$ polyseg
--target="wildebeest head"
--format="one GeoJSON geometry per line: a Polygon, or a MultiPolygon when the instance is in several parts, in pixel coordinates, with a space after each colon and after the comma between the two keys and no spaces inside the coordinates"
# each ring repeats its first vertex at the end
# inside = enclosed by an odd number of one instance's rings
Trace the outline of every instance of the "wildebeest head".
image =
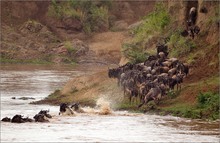
{"type": "Polygon", "coordinates": [[[42,110],[37,114],[42,114],[49,118],[53,118],[52,117],[49,113],[48,115],[49,111],[50,110],[42,110]]]}
{"type": "Polygon", "coordinates": [[[75,111],[79,110],[79,103],[74,103],[71,107],[72,109],[73,107],[75,111]]]}
{"type": "Polygon", "coordinates": [[[61,105],[60,103],[60,112],[65,112],[67,107],[68,107],[66,103],[62,103],[61,105]]]}

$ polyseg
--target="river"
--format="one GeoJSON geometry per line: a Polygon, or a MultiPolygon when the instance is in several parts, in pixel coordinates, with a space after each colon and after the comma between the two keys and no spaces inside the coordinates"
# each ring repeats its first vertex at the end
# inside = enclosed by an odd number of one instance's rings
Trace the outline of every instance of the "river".
{"type": "Polygon", "coordinates": [[[85,68],[74,68],[71,66],[58,66],[26,65],[1,65],[1,119],[6,116],[11,118],[16,114],[32,117],[42,109],[49,109],[50,113],[53,117],[49,123],[25,123],[19,124],[13,123],[1,122],[1,142],[40,142],[38,141],[47,142],[117,142],[219,142],[219,122],[211,122],[199,120],[186,119],[172,116],[163,116],[134,113],[130,113],[126,111],[111,111],[111,113],[107,115],[100,115],[101,109],[95,109],[87,107],[83,109],[89,112],[72,116],[58,116],[59,106],[39,105],[33,105],[28,103],[44,98],[57,89],[59,89],[70,79],[80,75],[93,73],[99,69],[85,68]],[[19,100],[18,97],[32,97],[36,100],[19,100]],[[17,99],[12,99],[13,96],[17,99]]]}

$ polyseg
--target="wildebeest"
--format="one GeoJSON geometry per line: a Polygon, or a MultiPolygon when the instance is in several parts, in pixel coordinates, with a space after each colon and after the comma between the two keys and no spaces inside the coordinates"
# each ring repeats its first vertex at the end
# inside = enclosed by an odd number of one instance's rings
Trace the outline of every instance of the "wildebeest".
{"type": "Polygon", "coordinates": [[[197,12],[195,7],[192,7],[189,12],[189,21],[192,22],[192,25],[195,25],[196,20],[197,16],[197,12]]]}
{"type": "Polygon", "coordinates": [[[108,74],[110,78],[117,78],[120,86],[123,87],[124,92],[124,96],[129,98],[131,105],[133,101],[137,101],[138,96],[140,100],[140,108],[144,104],[150,102],[148,101],[153,100],[158,103],[162,96],[166,95],[169,90],[174,90],[174,86],[179,86],[183,81],[183,77],[187,75],[189,71],[189,68],[187,64],[183,63],[176,58],[168,58],[168,47],[164,44],[157,44],[157,54],[151,55],[142,63],[135,63],[131,64],[131,63],[123,65],[113,69],[109,69],[108,74]]]}
{"type": "Polygon", "coordinates": [[[11,118],[5,117],[0,121],[7,122],[11,122],[11,118]]]}
{"type": "Polygon", "coordinates": [[[60,104],[60,110],[59,115],[74,115],[74,111],[65,103],[61,103],[63,104],[60,104]]]}
{"type": "Polygon", "coordinates": [[[73,103],[75,104],[71,105],[71,109],[72,109],[78,113],[85,113],[85,111],[81,108],[79,103],[73,103]]]}
{"type": "Polygon", "coordinates": [[[33,117],[35,120],[35,122],[49,122],[48,118],[43,114],[37,114],[33,117]]]}
{"type": "Polygon", "coordinates": [[[145,94],[144,101],[137,107],[139,108],[145,104],[147,104],[149,101],[154,100],[155,103],[159,103],[158,102],[162,95],[162,92],[160,88],[158,87],[160,86],[156,86],[156,87],[150,89],[150,90],[147,94],[146,96],[145,94]]]}
{"type": "Polygon", "coordinates": [[[12,118],[11,122],[14,123],[24,123],[25,122],[22,115],[16,115],[12,118]]]}
{"type": "Polygon", "coordinates": [[[49,111],[50,110],[42,110],[37,114],[43,114],[44,115],[48,118],[52,118],[52,117],[49,113],[48,115],[49,111]]]}

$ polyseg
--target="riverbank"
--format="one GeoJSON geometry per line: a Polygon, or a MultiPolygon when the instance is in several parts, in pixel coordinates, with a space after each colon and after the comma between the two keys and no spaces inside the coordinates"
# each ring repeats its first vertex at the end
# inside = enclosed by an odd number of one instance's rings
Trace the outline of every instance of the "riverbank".
{"type": "Polygon", "coordinates": [[[133,112],[146,112],[161,115],[170,115],[189,118],[204,119],[209,119],[213,120],[218,119],[218,111],[211,109],[214,106],[209,106],[203,107],[199,106],[198,96],[202,94],[209,93],[214,95],[218,93],[218,75],[208,78],[204,79],[203,81],[190,83],[184,83],[182,86],[182,90],[173,92],[173,94],[169,94],[164,97],[158,105],[154,104],[154,102],[151,102],[139,109],[137,107],[139,103],[135,104],[135,103],[129,104],[128,97],[124,97],[122,87],[118,87],[116,79],[109,79],[107,73],[107,68],[106,70],[89,75],[85,75],[74,78],[67,82],[67,83],[61,90],[57,90],[44,99],[39,101],[34,102],[31,104],[41,104],[58,105],[62,103],[70,103],[79,102],[83,106],[88,106],[95,107],[97,99],[103,98],[109,102],[111,107],[115,110],[127,110],[133,112]]]}

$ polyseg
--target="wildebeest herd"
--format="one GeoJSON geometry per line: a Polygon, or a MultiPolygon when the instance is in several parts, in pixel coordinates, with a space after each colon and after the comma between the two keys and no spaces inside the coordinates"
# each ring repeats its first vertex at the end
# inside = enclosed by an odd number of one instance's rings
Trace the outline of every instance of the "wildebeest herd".
{"type": "Polygon", "coordinates": [[[176,58],[168,58],[168,48],[166,44],[157,44],[157,54],[149,56],[143,63],[134,63],[136,64],[128,63],[117,68],[109,69],[108,74],[109,78],[114,78],[118,79],[118,85],[122,87],[124,91],[124,96],[129,98],[131,104],[132,102],[140,100],[138,108],[145,104],[152,100],[158,104],[159,100],[169,92],[167,91],[174,90],[175,85],[177,88],[177,90],[181,89],[181,83],[183,82],[183,78],[186,77],[189,72],[189,66],[185,63],[183,63],[176,58]]]}
{"type": "MultiPolygon", "coordinates": [[[[6,122],[17,123],[34,122],[34,121],[37,122],[49,122],[49,119],[53,117],[49,114],[49,110],[41,110],[40,112],[33,117],[33,119],[29,118],[30,117],[25,117],[25,118],[21,115],[15,115],[12,119],[8,117],[4,117],[1,121],[6,122]]],[[[69,107],[68,104],[64,103],[62,103],[61,105],[60,103],[59,115],[73,115],[76,113],[74,112],[80,113],[84,113],[84,110],[80,107],[79,103],[75,103],[69,107]]]]}
{"type": "Polygon", "coordinates": [[[12,119],[7,117],[4,118],[0,121],[6,122],[19,123],[32,122],[36,121],[34,122],[49,122],[48,118],[52,118],[53,117],[49,114],[49,110],[42,110],[32,118],[35,118],[33,119],[32,119],[28,117],[25,118],[21,115],[16,114],[12,119]]]}

